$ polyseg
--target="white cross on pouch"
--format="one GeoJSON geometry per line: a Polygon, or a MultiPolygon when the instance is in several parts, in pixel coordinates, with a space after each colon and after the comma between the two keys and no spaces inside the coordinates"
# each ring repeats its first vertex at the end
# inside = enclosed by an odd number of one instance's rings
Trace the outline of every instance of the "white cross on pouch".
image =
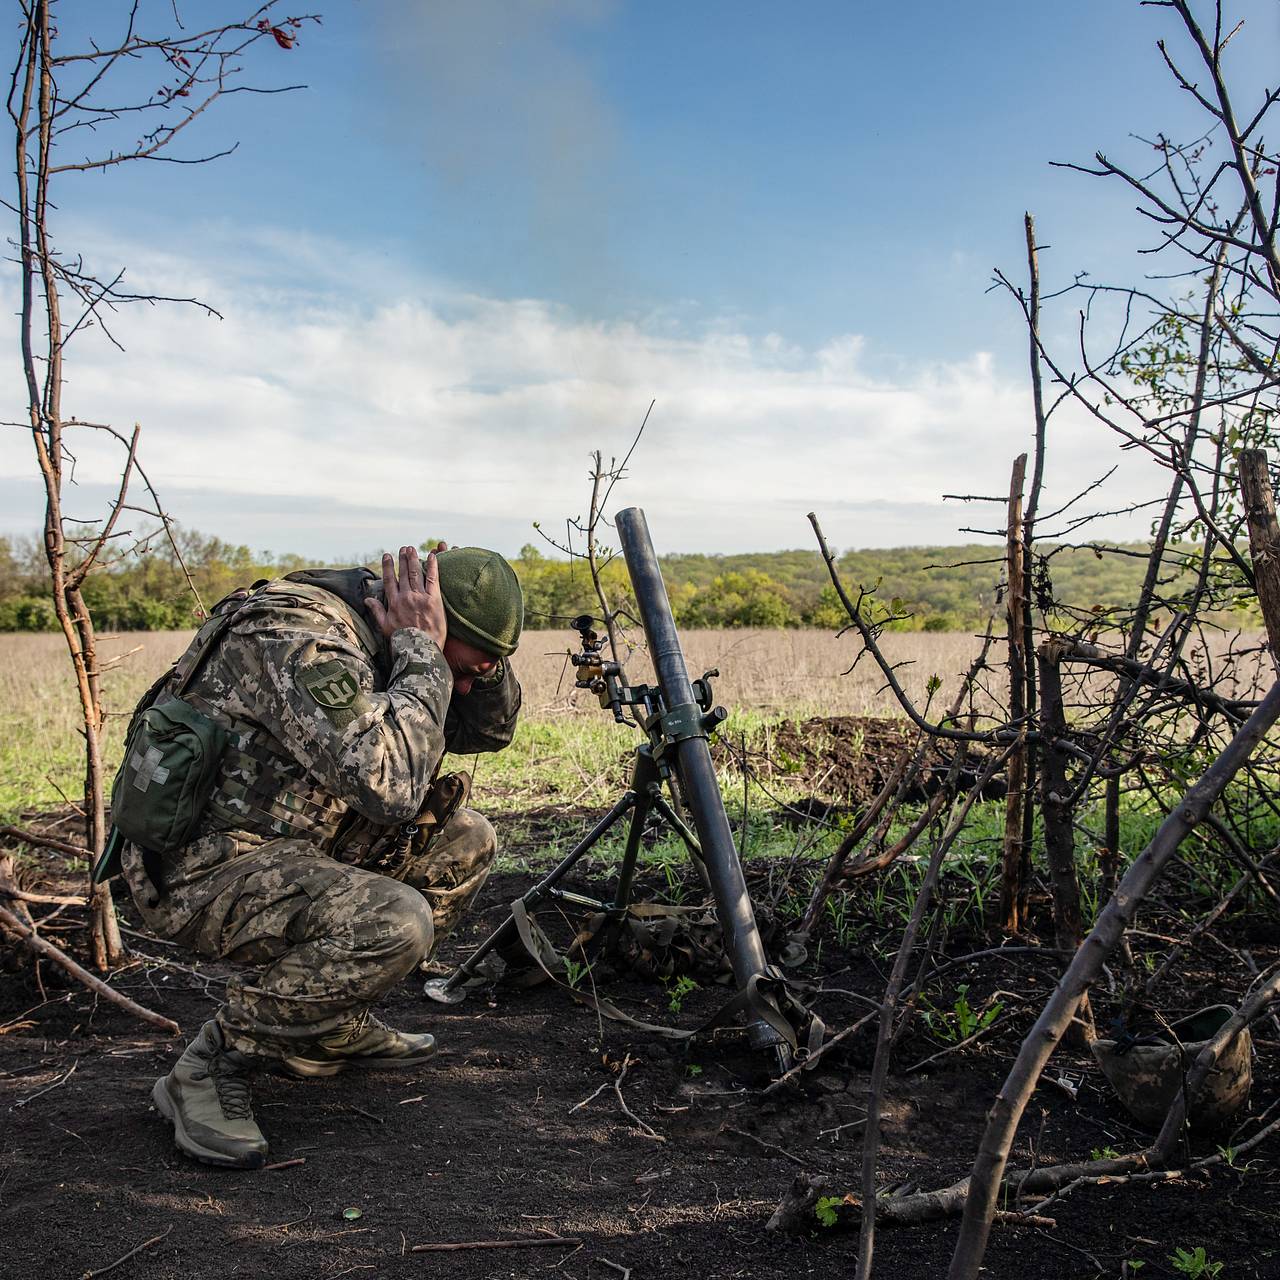
{"type": "Polygon", "coordinates": [[[136,750],[131,754],[129,763],[136,773],[132,786],[145,793],[153,781],[163,784],[169,776],[169,769],[159,764],[163,754],[158,747],[151,746],[143,757],[136,750]]]}

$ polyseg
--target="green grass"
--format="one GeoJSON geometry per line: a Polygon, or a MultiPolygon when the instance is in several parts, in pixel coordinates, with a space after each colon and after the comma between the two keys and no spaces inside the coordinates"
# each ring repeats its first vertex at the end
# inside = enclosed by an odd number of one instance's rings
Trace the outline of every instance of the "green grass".
{"type": "MultiPolygon", "coordinates": [[[[84,751],[79,712],[69,659],[60,636],[0,636],[0,821],[10,822],[24,811],[46,811],[70,799],[78,803],[83,793],[84,751]]],[[[104,701],[108,715],[103,747],[109,777],[117,766],[129,713],[158,671],[182,650],[188,633],[151,633],[102,639],[100,653],[104,701]]]]}
{"type": "MultiPolygon", "coordinates": [[[[504,845],[515,852],[504,854],[499,865],[510,870],[549,864],[563,856],[589,830],[598,813],[612,805],[629,785],[635,745],[643,739],[637,729],[617,724],[605,711],[588,711],[553,718],[522,720],[512,743],[504,752],[478,757],[447,758],[445,768],[462,767],[473,771],[475,805],[500,820],[504,845]],[[568,810],[550,834],[539,814],[548,809],[568,810]]],[[[807,859],[824,858],[840,833],[838,827],[811,826],[795,829],[778,821],[779,805],[799,799],[803,792],[786,776],[770,779],[766,789],[752,777],[747,784],[745,841],[741,835],[744,799],[742,776],[735,763],[721,766],[719,782],[730,822],[748,858],[800,855],[807,859]]],[[[663,869],[673,894],[678,893],[689,864],[688,854],[678,834],[670,831],[645,850],[645,866],[663,869]]],[[[759,748],[767,724],[776,724],[780,717],[749,713],[735,713],[726,724],[725,736],[736,751],[745,734],[749,751],[759,748]]],[[[592,863],[607,867],[621,858],[628,824],[623,819],[593,850],[592,863]]]]}

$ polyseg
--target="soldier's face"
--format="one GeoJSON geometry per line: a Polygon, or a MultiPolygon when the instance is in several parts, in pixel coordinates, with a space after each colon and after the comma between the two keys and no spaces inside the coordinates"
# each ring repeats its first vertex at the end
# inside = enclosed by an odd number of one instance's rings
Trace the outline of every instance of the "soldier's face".
{"type": "Polygon", "coordinates": [[[453,674],[455,695],[464,696],[469,693],[475,679],[492,671],[497,664],[497,660],[483,651],[451,635],[446,635],[443,654],[453,674]]]}

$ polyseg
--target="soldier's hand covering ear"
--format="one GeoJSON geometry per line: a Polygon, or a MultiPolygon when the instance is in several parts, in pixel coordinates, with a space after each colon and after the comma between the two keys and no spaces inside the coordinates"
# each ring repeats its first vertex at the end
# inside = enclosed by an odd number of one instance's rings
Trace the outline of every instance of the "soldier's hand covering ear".
{"type": "MultiPolygon", "coordinates": [[[[417,549],[411,545],[400,548],[398,578],[391,553],[383,554],[383,601],[370,597],[365,603],[375,623],[385,637],[390,638],[394,632],[406,628],[414,628],[424,632],[442,649],[447,635],[447,618],[439,588],[436,551],[429,552],[424,563],[420,561],[417,549]]],[[[441,543],[436,550],[445,549],[446,544],[441,543]]]]}

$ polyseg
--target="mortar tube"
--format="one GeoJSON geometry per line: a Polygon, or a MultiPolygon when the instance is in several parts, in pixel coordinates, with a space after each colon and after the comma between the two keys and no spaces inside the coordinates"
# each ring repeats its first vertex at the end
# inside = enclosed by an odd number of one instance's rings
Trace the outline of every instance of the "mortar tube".
{"type": "MultiPolygon", "coordinates": [[[[679,740],[674,746],[676,770],[687,807],[691,811],[737,987],[743,991],[752,977],[764,973],[768,965],[738,854],[726,815],[706,736],[679,740]]],[[[617,513],[616,526],[666,712],[695,702],[686,662],[644,513],[640,508],[627,508],[617,513]]],[[[758,1019],[748,1024],[748,1036],[754,1048],[765,1048],[783,1043],[777,1030],[758,1019]]]]}

